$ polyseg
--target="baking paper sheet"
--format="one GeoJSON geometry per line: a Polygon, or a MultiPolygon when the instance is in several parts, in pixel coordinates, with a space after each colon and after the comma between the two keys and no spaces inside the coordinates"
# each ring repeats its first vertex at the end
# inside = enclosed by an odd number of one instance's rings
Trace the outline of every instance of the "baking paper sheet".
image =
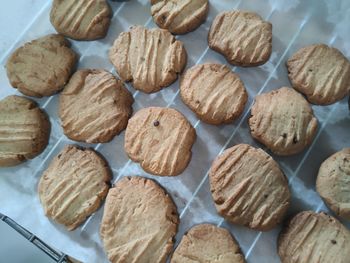
{"type": "MultiPolygon", "coordinates": [[[[184,43],[189,56],[187,67],[206,62],[227,63],[222,56],[207,47],[207,35],[211,22],[218,12],[237,8],[254,11],[273,24],[273,53],[268,63],[259,67],[247,68],[231,67],[242,79],[249,93],[249,99],[245,110],[240,119],[229,125],[214,126],[203,123],[183,104],[179,95],[178,82],[160,92],[150,95],[135,91],[129,84],[128,87],[135,97],[134,111],[150,106],[174,107],[185,114],[197,131],[197,140],[193,148],[193,156],[188,168],[178,177],[157,177],[146,174],[139,165],[130,161],[123,150],[124,132],[110,143],[93,145],[78,144],[95,148],[108,160],[114,174],[113,182],[125,175],[139,175],[153,178],[166,188],[176,203],[181,220],[176,240],[179,241],[185,231],[195,224],[209,222],[229,229],[239,243],[246,257],[248,262],[271,263],[280,262],[276,252],[276,239],[280,228],[263,233],[227,223],[217,214],[209,190],[208,173],[212,160],[225,149],[239,143],[247,143],[267,150],[251,138],[247,121],[254,96],[284,86],[290,86],[285,65],[287,58],[300,47],[310,44],[322,42],[335,46],[349,57],[350,53],[350,0],[311,0],[307,1],[291,0],[210,0],[210,12],[207,20],[200,28],[189,34],[176,37],[184,43]]],[[[52,127],[49,145],[43,153],[33,160],[13,168],[1,168],[0,173],[0,212],[9,216],[54,247],[84,262],[108,262],[103,251],[99,235],[99,228],[103,208],[100,209],[75,231],[69,232],[45,217],[37,196],[37,183],[43,171],[52,159],[66,144],[75,143],[64,136],[57,115],[58,95],[36,100],[49,114],[52,127]]],[[[320,163],[331,154],[345,147],[349,147],[350,121],[346,99],[331,106],[312,106],[319,121],[319,128],[315,139],[311,146],[300,154],[290,157],[273,157],[278,161],[289,180],[293,196],[289,215],[302,210],[328,211],[315,190],[315,180],[320,163]]],[[[149,0],[131,0],[127,2],[110,2],[114,15],[107,37],[103,40],[88,42],[72,41],[74,49],[80,53],[79,68],[103,68],[115,72],[107,56],[109,48],[119,33],[136,24],[148,27],[156,27],[150,16],[149,0]]],[[[12,43],[2,42],[0,77],[0,98],[13,94],[20,94],[8,84],[4,66],[8,56],[12,50],[25,42],[49,33],[55,32],[49,21],[50,0],[28,1],[28,5],[41,2],[40,7],[26,9],[30,12],[23,15],[23,20],[28,21],[19,36],[11,36],[12,43]]],[[[6,3],[10,10],[14,13],[16,3],[6,3]]],[[[23,12],[23,6],[16,7],[23,12]]],[[[0,27],[9,27],[3,23],[0,27]]]]}

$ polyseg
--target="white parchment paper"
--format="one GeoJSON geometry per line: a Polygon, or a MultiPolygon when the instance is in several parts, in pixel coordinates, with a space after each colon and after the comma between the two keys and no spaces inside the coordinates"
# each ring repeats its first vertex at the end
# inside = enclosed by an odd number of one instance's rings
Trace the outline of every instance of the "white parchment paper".
{"type": "MultiPolygon", "coordinates": [[[[208,181],[208,170],[213,159],[225,149],[238,143],[247,143],[264,148],[251,138],[247,121],[254,95],[284,86],[290,86],[285,65],[287,58],[299,48],[309,44],[323,42],[339,48],[345,55],[350,56],[350,1],[344,0],[210,0],[210,12],[207,20],[202,26],[192,33],[178,37],[185,45],[189,56],[187,68],[199,63],[210,62],[227,63],[222,56],[207,47],[207,35],[211,22],[218,12],[237,8],[254,11],[273,24],[273,53],[269,62],[262,66],[251,68],[230,67],[240,75],[249,93],[249,100],[242,117],[230,125],[214,126],[202,123],[195,116],[182,102],[178,93],[178,82],[158,93],[149,95],[135,91],[129,84],[128,87],[135,97],[134,111],[150,106],[173,107],[185,114],[197,131],[197,140],[193,148],[193,155],[190,165],[182,175],[172,178],[151,176],[142,171],[139,165],[130,161],[123,150],[124,133],[118,136],[110,143],[94,145],[81,144],[95,149],[105,156],[113,170],[114,182],[124,175],[138,175],[152,177],[165,187],[176,203],[181,219],[177,241],[181,239],[183,233],[195,224],[209,222],[225,227],[235,236],[249,262],[269,263],[280,262],[276,252],[276,238],[281,228],[262,233],[230,224],[217,215],[210,195],[208,181]]],[[[40,156],[17,167],[0,169],[0,212],[9,216],[54,247],[84,262],[107,262],[99,236],[99,228],[103,208],[100,209],[75,231],[69,232],[45,217],[37,196],[37,184],[42,172],[48,165],[50,161],[66,144],[73,143],[63,135],[57,114],[58,95],[36,100],[49,115],[52,126],[49,146],[40,156]]],[[[289,215],[302,210],[328,211],[315,190],[315,180],[320,163],[331,154],[350,145],[350,117],[346,99],[340,102],[326,107],[312,106],[319,121],[319,128],[313,144],[301,154],[289,157],[273,157],[278,161],[289,180],[293,196],[289,215]]],[[[107,57],[108,50],[119,33],[136,24],[152,27],[156,27],[150,16],[149,0],[131,0],[125,3],[110,2],[114,15],[107,37],[101,41],[83,42],[72,41],[74,49],[80,53],[79,68],[103,68],[115,72],[107,57]]],[[[24,14],[18,23],[24,27],[21,34],[7,38],[11,25],[1,24],[0,85],[0,98],[13,94],[20,94],[8,84],[4,66],[8,56],[12,50],[25,42],[49,33],[55,32],[49,21],[50,1],[38,0],[32,2],[26,13],[13,1],[2,7],[1,13],[9,17],[19,9],[24,14]]],[[[349,228],[349,223],[344,222],[349,228]]]]}

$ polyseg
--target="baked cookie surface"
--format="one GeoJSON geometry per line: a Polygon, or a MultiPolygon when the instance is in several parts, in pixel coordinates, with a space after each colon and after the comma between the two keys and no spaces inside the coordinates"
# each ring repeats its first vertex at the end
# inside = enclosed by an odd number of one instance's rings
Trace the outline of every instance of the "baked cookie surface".
{"type": "Polygon", "coordinates": [[[251,110],[251,116],[249,120],[249,124],[252,137],[269,148],[274,153],[278,155],[292,155],[300,152],[311,143],[316,133],[317,127],[317,120],[314,115],[312,109],[306,100],[301,95],[291,88],[284,87],[265,93],[257,96],[251,110]]]}
{"type": "Polygon", "coordinates": [[[106,0],[54,0],[52,6],[50,14],[50,20],[52,24],[58,32],[70,38],[77,40],[94,40],[104,38],[107,33],[110,24],[111,16],[111,10],[106,0]]]}
{"type": "Polygon", "coordinates": [[[151,0],[151,13],[153,17],[154,22],[161,28],[169,30],[172,34],[184,34],[194,30],[202,24],[206,18],[209,10],[209,5],[208,0],[176,0],[178,1],[170,0],[151,0]]]}
{"type": "Polygon", "coordinates": [[[69,230],[73,230],[77,227],[89,216],[99,208],[107,194],[111,177],[111,173],[105,160],[100,157],[97,153],[92,150],[78,147],[72,145],[68,145],[52,160],[49,166],[45,171],[39,181],[38,190],[40,200],[46,215],[58,223],[63,225],[69,230]]]}
{"type": "Polygon", "coordinates": [[[302,48],[295,53],[287,62],[288,75],[293,87],[297,90],[305,95],[310,102],[314,104],[325,105],[331,104],[344,98],[350,91],[350,62],[338,49],[330,47],[324,44],[317,44],[302,48]]]}
{"type": "Polygon", "coordinates": [[[348,220],[350,220],[350,196],[349,192],[350,186],[350,148],[345,148],[331,156],[322,163],[317,177],[316,184],[316,188],[318,192],[322,198],[331,210],[333,210],[335,214],[348,220]]]}
{"type": "Polygon", "coordinates": [[[215,18],[211,26],[208,37],[209,47],[225,56],[228,62],[234,65],[247,67],[252,66],[256,66],[264,64],[270,57],[272,50],[272,24],[263,20],[257,13],[236,10],[234,11],[228,11],[219,13],[215,18]]]}
{"type": "Polygon", "coordinates": [[[187,59],[187,55],[183,43],[177,40],[167,30],[159,29],[148,29],[141,26],[134,26],[127,32],[122,32],[115,41],[109,53],[109,58],[122,80],[127,81],[131,81],[135,89],[148,93],[156,92],[168,86],[176,80],[178,75],[185,67],[187,59]]]}
{"type": "Polygon", "coordinates": [[[290,193],[287,180],[277,163],[266,153],[262,150],[258,149],[246,144],[240,144],[226,150],[214,160],[209,175],[211,192],[218,213],[228,220],[234,223],[246,226],[250,228],[262,231],[266,231],[271,229],[281,222],[290,204],[290,193]]]}
{"type": "Polygon", "coordinates": [[[244,109],[248,96],[244,86],[238,75],[232,72],[231,69],[224,65],[216,64],[203,64],[192,67],[185,72],[181,79],[180,87],[181,97],[184,102],[191,110],[195,112],[198,117],[205,122],[212,124],[225,124],[231,122],[240,116],[244,109]]]}
{"type": "Polygon", "coordinates": [[[165,263],[167,258],[173,247],[173,239],[177,232],[177,228],[179,221],[177,210],[175,205],[169,196],[157,183],[152,180],[140,177],[124,177],[115,184],[110,190],[107,196],[101,226],[100,232],[104,247],[109,259],[112,263],[121,262],[127,263],[131,262],[136,263],[165,263]]]}
{"type": "Polygon", "coordinates": [[[155,175],[170,176],[174,176],[182,173],[190,161],[191,157],[191,149],[196,137],[195,130],[182,113],[170,108],[152,107],[148,107],[140,110],[129,120],[125,136],[125,151],[132,160],[140,163],[141,167],[147,172],[155,175]]]}
{"type": "Polygon", "coordinates": [[[191,263],[195,262],[206,263],[245,263],[244,257],[237,243],[226,229],[209,224],[201,224],[193,227],[182,237],[182,239],[171,258],[171,263],[191,263]]]}
{"type": "Polygon", "coordinates": [[[350,231],[336,219],[322,212],[320,213],[316,213],[312,211],[305,211],[294,216],[287,226],[280,234],[278,242],[278,252],[281,259],[282,263],[328,263],[330,262],[345,263],[349,262],[350,254],[350,231]]]}
{"type": "Polygon", "coordinates": [[[46,147],[49,141],[50,129],[51,126],[46,113],[41,110],[34,101],[20,96],[12,95],[0,100],[0,167],[12,166],[17,165],[40,154],[46,147]]]}
{"type": "Polygon", "coordinates": [[[9,58],[6,65],[7,75],[12,86],[17,89],[22,93],[29,96],[40,97],[53,95],[62,89],[69,79],[77,61],[77,55],[70,47],[70,43],[62,35],[52,34],[37,39],[27,43],[15,50],[9,58]]]}
{"type": "Polygon", "coordinates": [[[60,95],[59,106],[59,114],[64,132],[69,138],[78,141],[83,141],[89,143],[102,143],[110,141],[116,135],[126,128],[128,120],[132,113],[133,97],[120,80],[116,79],[112,74],[107,71],[98,69],[87,69],[77,71],[72,77],[60,95]]]}

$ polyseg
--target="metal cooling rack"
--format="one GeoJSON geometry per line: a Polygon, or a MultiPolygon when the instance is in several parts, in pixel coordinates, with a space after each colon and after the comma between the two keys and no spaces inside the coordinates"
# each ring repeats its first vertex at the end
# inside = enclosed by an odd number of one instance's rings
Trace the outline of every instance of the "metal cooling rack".
{"type": "MultiPolygon", "coordinates": [[[[147,174],[127,157],[123,149],[124,134],[117,136],[111,143],[90,145],[78,143],[93,148],[103,154],[108,161],[114,174],[113,183],[126,175],[139,175],[153,178],[166,188],[176,203],[180,216],[181,222],[176,240],[180,240],[182,236],[192,225],[204,222],[210,222],[228,229],[239,242],[248,262],[280,262],[276,253],[276,240],[280,227],[268,232],[259,232],[228,223],[216,214],[209,190],[208,175],[212,160],[227,148],[238,143],[246,143],[265,149],[251,138],[247,122],[254,97],[258,94],[284,86],[290,86],[284,63],[291,54],[302,46],[316,42],[321,42],[333,45],[341,49],[346,55],[345,42],[350,40],[339,36],[336,26],[328,23],[325,8],[318,0],[303,1],[293,0],[287,1],[271,0],[267,1],[253,0],[209,0],[211,4],[209,16],[206,22],[195,31],[186,35],[176,37],[184,43],[189,56],[187,68],[199,63],[210,62],[227,63],[222,56],[208,48],[206,37],[211,23],[218,12],[235,8],[255,11],[273,24],[273,53],[269,62],[263,66],[245,69],[231,66],[232,70],[239,74],[247,89],[249,96],[246,108],[241,117],[232,124],[223,126],[214,126],[203,123],[183,104],[179,95],[178,82],[159,92],[151,95],[136,91],[129,84],[125,84],[132,93],[135,100],[134,111],[150,106],[173,107],[185,114],[196,130],[197,136],[190,165],[182,175],[172,178],[157,177],[147,174]]],[[[17,199],[31,198],[31,203],[40,220],[37,226],[31,223],[30,216],[22,215],[19,211],[8,214],[48,243],[85,262],[107,262],[99,238],[99,225],[102,215],[102,209],[95,213],[79,228],[73,232],[68,232],[48,221],[44,216],[36,196],[36,184],[43,171],[48,165],[50,161],[66,144],[75,143],[63,135],[57,114],[57,96],[37,100],[50,116],[52,131],[49,145],[42,155],[18,167],[5,169],[5,173],[18,173],[18,177],[7,175],[5,183],[17,185],[18,179],[25,178],[29,186],[24,196],[18,194],[17,199]],[[77,251],[70,246],[79,243],[83,249],[77,251]],[[66,235],[61,239],[54,239],[56,233],[62,234],[66,235]]],[[[314,176],[321,161],[340,148],[348,146],[349,137],[345,134],[337,133],[336,138],[328,135],[328,130],[346,129],[350,130],[349,120],[343,122],[342,116],[349,116],[345,100],[334,105],[323,107],[313,106],[315,114],[320,121],[318,132],[311,146],[302,153],[288,158],[272,156],[277,160],[287,176],[293,195],[291,214],[301,210],[311,209],[316,211],[327,210],[314,188],[314,176]]],[[[129,26],[136,24],[152,27],[156,27],[149,15],[149,0],[134,0],[122,3],[110,2],[114,14],[107,38],[99,41],[85,42],[72,41],[74,49],[80,53],[79,68],[104,68],[117,75],[114,69],[108,60],[108,50],[119,33],[128,30],[129,26]]],[[[15,42],[0,59],[1,65],[4,65],[9,54],[18,46],[27,41],[54,31],[48,20],[51,1],[46,1],[15,42]]],[[[39,243],[42,248],[49,249],[57,259],[66,259],[66,255],[51,251],[50,247],[8,218],[2,215],[1,219],[9,221],[24,233],[26,238],[34,243],[39,243]]],[[[8,83],[5,72],[1,68],[0,75],[0,82],[6,89],[0,91],[0,97],[15,93],[8,83]]]]}

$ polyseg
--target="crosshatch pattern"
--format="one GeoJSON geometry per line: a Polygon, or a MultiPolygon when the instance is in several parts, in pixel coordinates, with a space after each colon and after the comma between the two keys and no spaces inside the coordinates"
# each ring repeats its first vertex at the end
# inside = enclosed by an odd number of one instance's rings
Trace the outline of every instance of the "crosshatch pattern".
{"type": "MultiPolygon", "coordinates": [[[[239,143],[246,143],[266,149],[251,138],[247,121],[250,114],[250,108],[256,95],[284,86],[290,86],[285,65],[286,60],[299,48],[308,44],[321,42],[333,45],[349,56],[349,36],[338,35],[334,24],[327,21],[327,7],[320,1],[310,0],[308,4],[294,0],[284,7],[277,3],[284,1],[234,0],[211,0],[209,15],[205,23],[193,32],[176,38],[183,41],[188,54],[187,68],[199,63],[212,62],[226,64],[239,74],[247,89],[249,97],[245,110],[239,119],[230,125],[214,126],[199,121],[191,110],[184,105],[179,95],[179,82],[177,81],[169,87],[150,95],[134,90],[130,84],[126,84],[135,99],[133,106],[134,112],[144,107],[158,106],[175,108],[184,114],[196,129],[197,139],[192,149],[192,160],[184,173],[176,177],[158,177],[147,174],[135,163],[130,160],[124,151],[124,133],[114,138],[110,143],[93,145],[73,142],[63,135],[57,113],[58,103],[58,95],[36,100],[46,111],[50,117],[52,128],[49,145],[39,157],[14,168],[1,169],[0,186],[1,212],[11,217],[52,246],[85,262],[107,262],[99,236],[99,226],[102,216],[102,208],[90,217],[83,225],[73,232],[68,232],[62,227],[50,222],[44,215],[36,191],[38,179],[53,157],[67,144],[71,143],[91,147],[103,154],[108,161],[113,172],[113,183],[124,176],[137,175],[149,177],[158,181],[171,195],[177,206],[181,221],[176,239],[176,245],[186,230],[195,224],[207,222],[227,228],[238,241],[246,257],[248,262],[271,263],[280,261],[276,253],[276,240],[280,227],[268,232],[259,232],[228,223],[217,215],[209,190],[208,172],[214,158],[227,148],[239,143]],[[263,66],[250,68],[235,67],[228,64],[222,56],[208,48],[207,36],[210,25],[214,18],[220,11],[235,9],[255,11],[273,24],[273,52],[269,61],[263,66]]],[[[279,163],[288,178],[292,193],[292,206],[289,211],[290,215],[302,210],[328,211],[315,190],[315,181],[319,165],[328,156],[344,147],[349,147],[349,138],[350,122],[346,99],[331,106],[312,106],[319,121],[318,132],[312,145],[300,154],[289,157],[279,157],[272,155],[279,163]]],[[[98,41],[86,42],[72,41],[73,47],[80,55],[79,68],[103,68],[117,74],[108,59],[108,50],[119,33],[127,30],[132,25],[143,25],[150,28],[156,27],[151,18],[149,0],[132,0],[127,2],[110,2],[114,14],[107,38],[98,41]]],[[[43,1],[43,6],[9,49],[0,58],[1,67],[0,72],[0,98],[19,92],[9,87],[4,66],[8,56],[15,48],[27,41],[55,31],[49,22],[50,1],[43,1]]]]}

